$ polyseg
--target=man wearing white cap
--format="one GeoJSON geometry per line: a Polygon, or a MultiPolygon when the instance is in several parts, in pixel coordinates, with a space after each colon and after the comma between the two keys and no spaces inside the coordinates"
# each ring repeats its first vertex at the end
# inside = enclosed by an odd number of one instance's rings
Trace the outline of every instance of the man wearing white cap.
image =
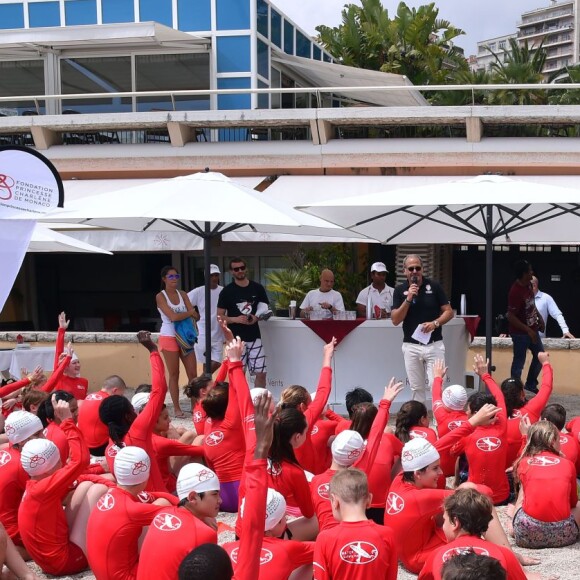
{"type": "Polygon", "coordinates": [[[70,489],[89,466],[89,453],[80,432],[74,423],[68,402],[53,397],[54,414],[67,438],[70,454],[68,463],[63,467],[57,445],[46,439],[31,439],[23,446],[20,459],[23,467],[30,477],[18,512],[18,524],[24,545],[30,555],[45,573],[58,576],[75,574],[88,568],[86,556],[86,538],[87,520],[92,509],[106,489],[105,485],[84,481],[78,484],[69,502],[66,501],[70,489]],[[63,503],[68,503],[67,507],[63,511],[63,503]]]}
{"type": "Polygon", "coordinates": [[[376,262],[371,265],[370,271],[371,279],[371,284],[359,292],[356,302],[357,313],[359,317],[379,319],[384,319],[389,318],[392,307],[394,289],[386,284],[386,277],[388,270],[383,262],[376,262]]]}
{"type": "MultiPolygon", "coordinates": [[[[264,537],[262,541],[260,572],[259,578],[265,579],[276,578],[288,578],[293,571],[302,566],[308,565],[311,573],[314,548],[313,542],[304,542],[284,539],[287,531],[286,514],[286,502],[284,497],[276,490],[268,487],[266,503],[266,517],[264,527],[264,537]]],[[[234,573],[237,567],[240,542],[236,541],[223,544],[232,561],[234,573]]],[[[240,517],[244,518],[245,500],[243,500],[240,509],[240,517]]]]}
{"type": "Polygon", "coordinates": [[[164,507],[171,505],[176,499],[169,494],[145,492],[150,473],[151,463],[149,456],[141,447],[128,446],[119,450],[114,459],[114,472],[118,485],[101,497],[89,518],[87,529],[87,556],[91,568],[96,578],[136,578],[139,559],[139,539],[145,526],[149,525],[158,512],[164,507]]]}
{"type": "Polygon", "coordinates": [[[157,513],[149,528],[142,546],[137,576],[137,580],[175,580],[179,567],[184,557],[194,548],[205,543],[217,544],[217,525],[215,519],[218,513],[221,502],[219,493],[220,489],[219,479],[212,470],[202,464],[188,464],[181,469],[177,481],[178,506],[166,508],[157,513]],[[162,553],[163,565],[158,560],[162,553]]]}
{"type": "MultiPolygon", "coordinates": [[[[211,368],[212,374],[220,366],[223,356],[223,348],[224,338],[222,330],[217,320],[217,307],[219,296],[224,287],[219,284],[221,271],[216,264],[210,264],[210,278],[209,282],[210,288],[211,328],[211,368]]],[[[198,361],[204,362],[206,357],[205,334],[205,286],[200,286],[188,292],[188,296],[193,307],[197,309],[200,315],[200,319],[197,323],[198,327],[198,341],[195,345],[195,353],[198,361]]]]}
{"type": "Polygon", "coordinates": [[[5,431],[9,441],[9,447],[0,451],[0,519],[10,537],[23,557],[29,560],[29,555],[24,548],[18,527],[18,509],[29,478],[20,461],[21,449],[29,440],[43,436],[43,426],[39,418],[35,415],[26,411],[14,411],[6,418],[5,431]]]}

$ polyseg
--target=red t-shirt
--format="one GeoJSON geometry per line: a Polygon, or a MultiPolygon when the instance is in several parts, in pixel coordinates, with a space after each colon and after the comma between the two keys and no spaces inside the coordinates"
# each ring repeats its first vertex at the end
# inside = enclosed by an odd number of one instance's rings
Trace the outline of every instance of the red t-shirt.
{"type": "MultiPolygon", "coordinates": [[[[166,492],[167,490],[157,462],[153,460],[155,456],[152,441],[153,430],[163,406],[167,389],[164,364],[158,352],[152,352],[150,356],[152,383],[152,388],[149,401],[143,410],[137,417],[131,426],[123,441],[126,446],[136,446],[144,449],[152,460],[149,480],[147,486],[148,491],[166,492]]],[[[106,451],[106,458],[110,472],[114,474],[114,459],[118,450],[116,445],[111,441],[106,451]]]]}
{"type": "Polygon", "coordinates": [[[338,521],[334,518],[331,507],[329,490],[330,486],[330,481],[337,470],[329,469],[321,474],[315,476],[310,483],[312,501],[319,524],[319,530],[321,531],[329,529],[338,525],[338,521]]]}
{"type": "Polygon", "coordinates": [[[332,462],[332,456],[331,449],[329,445],[329,438],[335,435],[336,423],[332,421],[328,420],[319,419],[314,425],[310,432],[312,449],[317,465],[316,473],[320,473],[329,468],[332,462]]]}
{"type": "Polygon", "coordinates": [[[77,424],[83,434],[86,443],[89,449],[97,448],[107,443],[109,436],[108,427],[99,419],[99,410],[101,402],[110,395],[105,391],[101,390],[87,395],[83,403],[79,408],[77,424]]]}
{"type": "Polygon", "coordinates": [[[323,472],[326,467],[317,453],[317,449],[314,447],[311,434],[316,423],[319,419],[326,406],[330,394],[332,382],[332,369],[329,367],[322,367],[316,392],[316,396],[304,413],[308,426],[304,443],[294,451],[297,459],[302,468],[316,475],[323,472]]]}
{"type": "Polygon", "coordinates": [[[574,437],[578,440],[578,438],[580,434],[580,417],[576,417],[572,419],[566,424],[566,430],[570,433],[572,433],[574,437]]]}
{"type": "MultiPolygon", "coordinates": [[[[515,280],[510,289],[508,295],[508,312],[515,316],[521,322],[535,331],[539,331],[539,320],[540,316],[535,305],[535,297],[530,283],[524,286],[515,280]]],[[[525,334],[522,331],[509,323],[509,334],[525,334]]]]}
{"type": "Polygon", "coordinates": [[[532,457],[526,457],[521,460],[518,466],[518,475],[523,487],[524,494],[523,509],[526,514],[538,520],[545,522],[557,522],[568,518],[571,512],[571,508],[576,506],[578,499],[575,468],[571,461],[549,452],[543,452],[532,457]]]}
{"type": "Polygon", "coordinates": [[[425,439],[434,445],[437,440],[437,433],[432,429],[428,427],[414,426],[409,431],[410,439],[420,438],[425,439]]]}
{"type": "Polygon", "coordinates": [[[575,465],[577,476],[580,474],[580,446],[578,440],[571,434],[567,434],[560,432],[560,453],[575,465]]]}
{"type": "Polygon", "coordinates": [[[268,458],[268,487],[276,490],[283,495],[286,500],[287,505],[293,507],[298,507],[302,513],[307,519],[314,515],[314,509],[310,492],[310,488],[303,469],[295,464],[287,461],[277,462],[274,463],[268,458]]]}
{"type": "Polygon", "coordinates": [[[70,461],[51,475],[40,480],[29,480],[18,513],[18,523],[23,543],[32,558],[46,573],[58,576],[77,573],[86,567],[86,561],[80,564],[80,568],[72,570],[67,567],[72,545],[69,540],[69,530],[62,502],[73,483],[89,465],[89,452],[82,439],[82,435],[70,418],[61,423],[60,427],[66,435],[70,451],[70,461]]]}
{"type": "Polygon", "coordinates": [[[196,431],[197,435],[204,435],[205,424],[207,420],[207,416],[203,408],[201,400],[198,400],[195,405],[193,409],[193,415],[192,413],[194,427],[196,431]]]}
{"type": "MultiPolygon", "coordinates": [[[[55,390],[62,390],[70,393],[78,400],[84,400],[88,392],[88,379],[81,377],[71,377],[62,374],[53,388],[55,390]]],[[[61,354],[64,350],[65,334],[66,330],[62,328],[58,328],[55,352],[54,370],[58,368],[58,361],[61,354]]],[[[70,364],[70,358],[68,358],[68,363],[65,368],[70,364]]]]}
{"type": "Polygon", "coordinates": [[[0,521],[4,526],[9,536],[15,544],[22,545],[22,541],[20,535],[18,527],[18,509],[29,478],[29,476],[23,468],[20,461],[20,451],[10,447],[0,450],[0,521]]]}
{"type": "MultiPolygon", "coordinates": [[[[122,488],[112,488],[99,499],[89,518],[87,526],[87,553],[90,566],[95,576],[109,580],[127,580],[136,578],[139,555],[138,542],[144,527],[150,525],[153,519],[159,511],[167,508],[151,503],[159,497],[164,497],[170,501],[176,502],[176,498],[167,494],[153,494],[142,491],[137,497],[122,488]]],[[[158,568],[163,568],[159,564],[159,552],[157,552],[158,568]]]]}
{"type": "Polygon", "coordinates": [[[69,454],[69,446],[66,434],[64,432],[57,424],[51,421],[44,430],[44,436],[55,444],[58,448],[61,461],[64,465],[67,462],[69,454]]]}
{"type": "Polygon", "coordinates": [[[340,415],[336,413],[331,409],[327,409],[325,412],[325,417],[330,420],[334,422],[336,425],[335,431],[335,435],[337,435],[341,432],[345,430],[350,429],[351,425],[351,419],[346,419],[340,415]]]}
{"type": "Polygon", "coordinates": [[[508,480],[505,470],[507,451],[507,421],[504,396],[501,390],[489,374],[485,374],[482,378],[490,392],[495,398],[500,409],[495,424],[477,427],[473,433],[451,448],[454,455],[465,452],[469,466],[469,482],[485,485],[491,488],[493,492],[493,504],[499,504],[506,500],[510,493],[508,480]]]}
{"type": "Polygon", "coordinates": [[[313,568],[315,580],[328,580],[332,578],[344,580],[361,580],[371,578],[383,578],[389,580],[396,580],[398,571],[397,553],[393,531],[389,527],[381,526],[372,521],[364,520],[357,522],[341,522],[341,525],[322,532],[318,535],[315,545],[314,562],[313,568]]]}
{"type": "Polygon", "coordinates": [[[385,508],[386,504],[386,498],[391,482],[391,471],[396,458],[400,457],[403,446],[402,442],[391,433],[383,433],[377,454],[368,474],[368,480],[369,492],[372,493],[371,508],[385,508]]]}
{"type": "MultiPolygon", "coordinates": [[[[312,563],[314,551],[314,542],[303,542],[288,540],[282,540],[278,538],[270,537],[264,537],[262,543],[259,574],[258,579],[265,580],[286,580],[295,569],[303,565],[312,563]]],[[[222,547],[226,550],[232,561],[234,573],[237,567],[240,541],[225,543],[222,547]]]]}
{"type": "Polygon", "coordinates": [[[149,527],[140,551],[137,575],[137,580],[175,580],[178,576],[178,569],[183,559],[191,550],[205,543],[217,544],[217,532],[211,528],[184,507],[165,507],[156,513],[149,527]],[[159,561],[162,554],[162,562],[159,561]]]}
{"type": "Polygon", "coordinates": [[[526,576],[521,566],[513,552],[508,548],[494,544],[478,537],[469,535],[464,535],[457,538],[448,544],[433,552],[429,557],[419,575],[419,580],[441,580],[441,570],[445,562],[454,556],[473,551],[475,554],[489,556],[499,561],[507,573],[508,580],[525,580],[526,576]]]}

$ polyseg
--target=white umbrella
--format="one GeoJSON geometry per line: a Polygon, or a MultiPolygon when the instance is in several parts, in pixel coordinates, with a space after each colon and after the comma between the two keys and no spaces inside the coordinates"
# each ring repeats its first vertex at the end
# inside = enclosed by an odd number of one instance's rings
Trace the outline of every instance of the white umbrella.
{"type": "Polygon", "coordinates": [[[303,211],[387,244],[454,243],[453,244],[486,242],[486,355],[491,359],[492,305],[492,243],[526,242],[543,243],[578,243],[580,239],[580,192],[570,188],[526,182],[497,175],[482,175],[469,179],[460,179],[437,184],[332,200],[297,207],[303,211]]]}
{"type": "MultiPolygon", "coordinates": [[[[270,199],[218,173],[206,172],[159,181],[155,183],[90,197],[67,204],[66,210],[51,213],[46,219],[87,224],[117,229],[141,231],[161,231],[184,230],[204,239],[204,260],[206,281],[210,279],[211,239],[245,227],[257,232],[263,226],[280,226],[296,228],[302,224],[296,218],[302,215],[285,204],[270,199]]],[[[211,345],[211,310],[206,308],[206,345],[211,345]]],[[[206,371],[210,372],[210,350],[208,347],[206,358],[206,371]]],[[[206,283],[206,304],[210,303],[210,286],[206,283]]]]}
{"type": "Polygon", "coordinates": [[[44,225],[37,223],[33,232],[28,248],[28,252],[40,253],[43,252],[58,252],[99,253],[111,255],[113,254],[106,250],[52,230],[44,225]]]}

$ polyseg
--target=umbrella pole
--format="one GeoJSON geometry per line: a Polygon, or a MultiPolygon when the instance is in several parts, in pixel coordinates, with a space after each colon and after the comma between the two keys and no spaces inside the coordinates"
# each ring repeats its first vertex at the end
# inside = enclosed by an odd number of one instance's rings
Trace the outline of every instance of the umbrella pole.
{"type": "Polygon", "coordinates": [[[211,227],[209,222],[205,222],[203,239],[204,247],[204,270],[205,292],[205,351],[204,372],[211,376],[211,358],[212,348],[211,338],[212,334],[211,321],[211,300],[210,277],[211,249],[211,227]]]}
{"type": "Polygon", "coordinates": [[[492,364],[492,341],[493,315],[492,294],[493,282],[492,284],[493,268],[493,242],[492,238],[493,220],[493,205],[486,205],[486,265],[485,269],[486,273],[486,282],[485,286],[486,298],[486,358],[489,362],[489,370],[490,374],[495,369],[492,364]]]}

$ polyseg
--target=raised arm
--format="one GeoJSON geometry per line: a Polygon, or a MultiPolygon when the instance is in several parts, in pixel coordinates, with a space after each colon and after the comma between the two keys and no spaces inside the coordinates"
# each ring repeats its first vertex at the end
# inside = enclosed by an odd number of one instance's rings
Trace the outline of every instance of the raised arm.
{"type": "Polygon", "coordinates": [[[474,363],[473,368],[483,381],[490,392],[495,398],[500,409],[497,416],[501,421],[507,422],[507,412],[504,395],[500,387],[491,376],[489,372],[489,361],[484,359],[483,355],[476,355],[474,358],[474,363]]]}
{"type": "Polygon", "coordinates": [[[447,369],[444,360],[436,359],[433,365],[433,374],[434,378],[432,388],[432,403],[433,413],[438,424],[443,422],[447,414],[442,400],[443,382],[447,369]]]}
{"type": "Polygon", "coordinates": [[[69,342],[67,346],[61,354],[59,360],[58,365],[54,367],[54,371],[43,386],[39,388],[44,392],[50,393],[54,390],[60,381],[66,369],[69,365],[72,359],[73,352],[72,343],[69,342]]]}
{"type": "Polygon", "coordinates": [[[329,343],[324,345],[323,352],[323,356],[322,367],[316,391],[316,396],[309,406],[306,410],[305,415],[310,426],[313,426],[316,421],[320,418],[327,404],[330,395],[332,384],[332,372],[331,363],[336,345],[336,338],[333,337],[329,343]]]}
{"type": "Polygon", "coordinates": [[[66,315],[64,311],[58,315],[58,327],[56,344],[55,349],[55,358],[53,368],[56,369],[59,363],[61,353],[64,351],[65,338],[65,334],[70,322],[70,321],[66,319],[66,315]]]}
{"type": "Polygon", "coordinates": [[[549,360],[549,354],[546,352],[540,352],[538,355],[538,359],[542,365],[542,380],[540,390],[533,398],[529,400],[521,411],[524,411],[531,415],[530,419],[534,422],[538,420],[552,393],[553,387],[553,369],[549,360]]]}
{"type": "Polygon", "coordinates": [[[39,365],[34,371],[23,378],[21,380],[10,383],[0,388],[0,398],[5,397],[22,388],[27,386],[32,383],[39,381],[43,375],[43,370],[39,365]]]}

